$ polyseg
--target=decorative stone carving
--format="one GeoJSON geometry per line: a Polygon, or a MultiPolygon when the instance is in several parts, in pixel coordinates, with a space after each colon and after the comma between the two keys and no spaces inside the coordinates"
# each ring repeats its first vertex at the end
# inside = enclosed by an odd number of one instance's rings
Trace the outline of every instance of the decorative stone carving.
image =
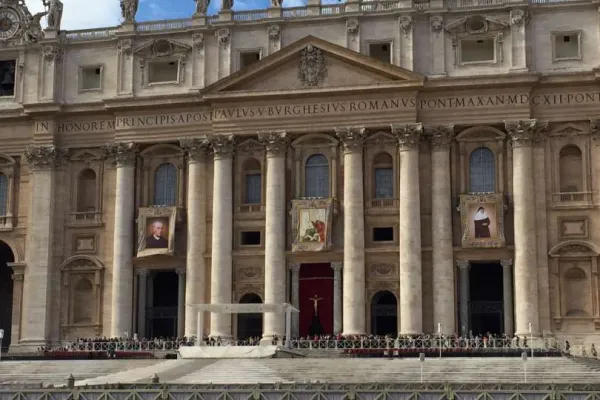
{"type": "Polygon", "coordinates": [[[192,46],[196,51],[200,51],[205,48],[204,47],[204,43],[205,39],[204,37],[204,33],[196,33],[192,35],[192,46]]]}
{"type": "Polygon", "coordinates": [[[295,272],[296,272],[296,273],[300,271],[300,264],[290,264],[289,267],[290,271],[295,272]]]}
{"type": "Polygon", "coordinates": [[[596,145],[600,145],[600,120],[596,119],[590,119],[590,131],[592,135],[592,139],[596,145]]]}
{"type": "Polygon", "coordinates": [[[448,150],[451,143],[454,137],[454,124],[449,124],[447,125],[433,126],[425,128],[426,135],[430,138],[432,143],[433,149],[439,151],[448,150]]]}
{"type": "Polygon", "coordinates": [[[371,268],[372,275],[381,276],[392,276],[396,270],[395,266],[391,264],[374,264],[371,268]]]}
{"type": "Polygon", "coordinates": [[[63,3],[59,0],[43,0],[43,4],[47,9],[47,30],[52,31],[59,31],[61,26],[62,17],[63,11],[63,3]]]}
{"type": "Polygon", "coordinates": [[[456,264],[458,268],[467,268],[467,270],[470,266],[470,262],[467,260],[456,260],[456,264]]]}
{"type": "Polygon", "coordinates": [[[244,295],[249,294],[257,294],[259,297],[264,298],[264,295],[262,286],[257,284],[245,284],[238,286],[236,291],[237,295],[237,300],[239,301],[244,295]]]}
{"type": "Polygon", "coordinates": [[[198,15],[206,15],[210,2],[210,0],[195,0],[196,6],[195,14],[198,15]]]}
{"type": "Polygon", "coordinates": [[[511,259],[504,259],[500,260],[501,267],[511,267],[513,264],[513,260],[511,259]]]}
{"type": "Polygon", "coordinates": [[[392,132],[396,137],[398,141],[400,151],[408,150],[418,148],[420,140],[423,135],[423,127],[422,123],[410,123],[408,124],[392,124],[391,127],[392,132]]]}
{"type": "Polygon", "coordinates": [[[356,19],[350,19],[346,21],[346,27],[348,34],[353,35],[357,35],[359,31],[359,21],[356,19]]]}
{"type": "Polygon", "coordinates": [[[3,27],[2,38],[0,38],[0,47],[16,46],[20,46],[38,42],[39,40],[43,39],[43,34],[40,23],[42,17],[49,13],[46,11],[37,13],[34,15],[31,14],[26,5],[24,0],[2,0],[4,17],[8,21],[3,27]]]}
{"type": "Polygon", "coordinates": [[[52,45],[47,45],[43,47],[43,49],[44,59],[49,62],[52,62],[61,60],[64,54],[64,49],[60,47],[52,45]]]}
{"type": "Polygon", "coordinates": [[[280,35],[281,29],[279,25],[269,25],[267,29],[269,39],[272,41],[275,41],[279,39],[280,37],[280,35]]]}
{"type": "Polygon", "coordinates": [[[514,9],[516,10],[511,10],[510,15],[510,21],[512,25],[520,26],[529,22],[529,14],[527,11],[519,9],[514,9]]]}
{"type": "Polygon", "coordinates": [[[133,143],[127,143],[117,142],[119,143],[109,144],[102,148],[103,154],[105,158],[110,165],[118,168],[121,167],[132,166],[135,164],[135,160],[137,151],[137,146],[133,143]]]}
{"type": "Polygon", "coordinates": [[[286,151],[289,142],[289,138],[285,131],[271,131],[267,132],[258,132],[258,138],[261,143],[263,143],[266,148],[267,152],[267,157],[271,157],[284,155],[286,151]]]}
{"type": "Polygon", "coordinates": [[[11,277],[13,281],[22,282],[24,279],[24,274],[12,274],[11,277]]]}
{"type": "Polygon", "coordinates": [[[135,19],[135,16],[137,12],[139,4],[139,0],[120,0],[121,9],[122,17],[125,23],[133,23],[135,19]]]}
{"type": "Polygon", "coordinates": [[[238,269],[239,275],[239,279],[241,280],[245,280],[260,279],[262,276],[261,272],[261,268],[257,267],[242,267],[238,269]]]}
{"type": "Polygon", "coordinates": [[[364,140],[366,136],[366,131],[365,127],[336,127],[335,130],[337,137],[339,138],[343,145],[344,152],[348,152],[361,151],[362,149],[364,140]]]}
{"type": "Polygon", "coordinates": [[[205,159],[206,151],[209,146],[209,144],[206,138],[184,138],[180,140],[180,147],[186,152],[187,158],[189,163],[194,163],[202,161],[205,159]]]}
{"type": "Polygon", "coordinates": [[[442,31],[443,27],[443,23],[444,21],[442,16],[436,15],[437,16],[432,16],[430,19],[431,31],[437,35],[442,31]]]}
{"type": "Polygon", "coordinates": [[[133,46],[133,42],[132,39],[122,39],[118,41],[117,46],[118,52],[121,54],[127,55],[131,55],[133,46]]]}
{"type": "Polygon", "coordinates": [[[414,22],[412,17],[404,15],[399,18],[399,25],[402,32],[404,33],[405,37],[409,37],[409,36],[412,31],[413,24],[414,22]]]}
{"type": "Polygon", "coordinates": [[[270,3],[271,7],[278,8],[282,7],[282,4],[283,0],[270,0],[270,3]]]}
{"type": "Polygon", "coordinates": [[[137,274],[135,275],[142,277],[146,277],[150,276],[150,273],[149,269],[143,268],[141,269],[136,269],[135,273],[137,274]]]}
{"type": "Polygon", "coordinates": [[[32,16],[29,14],[24,22],[23,30],[22,43],[25,44],[35,43],[44,38],[40,22],[42,17],[48,13],[46,12],[39,12],[32,16]]]}
{"type": "Polygon", "coordinates": [[[236,152],[242,154],[247,155],[251,157],[262,157],[265,151],[265,147],[262,143],[257,140],[253,139],[248,139],[236,145],[236,152]]]}
{"type": "Polygon", "coordinates": [[[225,158],[232,157],[234,152],[235,142],[235,137],[232,135],[210,135],[207,139],[214,153],[215,158],[225,158]]]}
{"type": "Polygon", "coordinates": [[[302,51],[298,77],[304,86],[318,86],[327,75],[327,68],[324,56],[322,50],[311,45],[309,45],[302,51]]]}
{"type": "Polygon", "coordinates": [[[222,0],[221,3],[221,9],[222,11],[226,11],[231,10],[234,4],[234,1],[232,0],[222,0]]]}
{"type": "Polygon", "coordinates": [[[333,262],[330,264],[332,269],[335,271],[342,271],[343,269],[343,262],[333,262]]]}
{"type": "Polygon", "coordinates": [[[27,146],[25,152],[25,157],[31,169],[36,170],[51,169],[57,166],[67,157],[68,153],[67,149],[60,149],[53,146],[27,146]]]}
{"type": "Polygon", "coordinates": [[[215,34],[217,38],[220,45],[224,47],[228,46],[230,42],[230,30],[227,28],[221,28],[217,30],[216,30],[215,34]]]}
{"type": "Polygon", "coordinates": [[[572,244],[571,245],[567,245],[562,247],[561,249],[561,253],[588,253],[590,252],[588,248],[582,245],[572,244]]]}
{"type": "Polygon", "coordinates": [[[510,136],[512,146],[514,147],[531,146],[532,142],[538,140],[541,133],[547,129],[547,122],[541,122],[534,119],[526,119],[528,120],[505,121],[505,126],[506,130],[510,136]]]}

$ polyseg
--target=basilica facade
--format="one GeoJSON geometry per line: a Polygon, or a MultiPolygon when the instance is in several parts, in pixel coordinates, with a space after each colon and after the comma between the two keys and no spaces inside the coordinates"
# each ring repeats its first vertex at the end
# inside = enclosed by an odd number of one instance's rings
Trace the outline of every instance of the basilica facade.
{"type": "MultiPolygon", "coordinates": [[[[226,1],[217,15],[206,15],[206,4],[198,2],[197,13],[184,20],[136,22],[137,2],[122,0],[123,23],[117,27],[76,31],[61,30],[62,2],[49,1],[47,13],[32,15],[22,1],[0,0],[0,328],[5,332],[3,344],[14,351],[28,351],[81,337],[167,337],[195,335],[198,316],[192,304],[291,303],[300,311],[292,320],[293,336],[323,333],[363,334],[500,333],[567,338],[574,343],[598,342],[600,332],[599,257],[600,111],[598,5],[593,1],[353,0],[329,5],[311,0],[304,7],[285,8],[276,2],[266,10],[234,11],[226,1]]],[[[223,338],[276,337],[285,333],[285,317],[274,312],[261,315],[206,314],[205,334],[223,338]]]]}

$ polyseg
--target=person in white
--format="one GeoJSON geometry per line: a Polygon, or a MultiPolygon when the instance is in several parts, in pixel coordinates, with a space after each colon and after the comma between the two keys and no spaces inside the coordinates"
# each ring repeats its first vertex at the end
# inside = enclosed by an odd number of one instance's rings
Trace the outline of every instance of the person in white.
{"type": "Polygon", "coordinates": [[[484,207],[479,207],[474,217],[474,230],[475,238],[490,238],[491,234],[490,233],[490,219],[487,215],[485,211],[484,207]]]}

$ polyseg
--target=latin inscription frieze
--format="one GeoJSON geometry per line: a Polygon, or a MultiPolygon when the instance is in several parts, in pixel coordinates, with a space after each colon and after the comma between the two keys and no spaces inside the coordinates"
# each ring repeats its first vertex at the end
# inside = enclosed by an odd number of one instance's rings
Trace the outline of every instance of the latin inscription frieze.
{"type": "MultiPolygon", "coordinates": [[[[225,121],[294,117],[310,117],[359,113],[412,111],[474,109],[504,106],[508,107],[529,106],[536,108],[585,105],[600,105],[600,91],[582,91],[567,93],[540,93],[531,95],[527,93],[483,95],[439,96],[424,94],[418,97],[403,97],[388,99],[372,99],[273,105],[244,106],[207,109],[191,112],[170,113],[138,116],[118,116],[114,120],[62,121],[56,123],[56,133],[64,133],[108,132],[116,130],[163,128],[190,125],[208,125],[214,122],[225,121]]],[[[48,131],[53,128],[46,122],[35,122],[34,127],[36,134],[48,131]]]]}

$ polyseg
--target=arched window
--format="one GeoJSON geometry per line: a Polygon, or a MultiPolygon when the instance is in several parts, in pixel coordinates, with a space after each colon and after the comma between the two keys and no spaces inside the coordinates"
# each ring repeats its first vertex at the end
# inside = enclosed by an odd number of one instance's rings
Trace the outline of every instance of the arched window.
{"type": "Polygon", "coordinates": [[[94,307],[95,303],[94,299],[93,286],[89,279],[80,279],[77,283],[74,289],[73,316],[73,322],[79,324],[91,323],[93,321],[94,307]]]}
{"type": "Polygon", "coordinates": [[[9,182],[8,178],[4,173],[0,173],[0,215],[4,216],[7,214],[8,200],[9,182]]]}
{"type": "Polygon", "coordinates": [[[261,202],[262,185],[261,166],[258,160],[252,158],[245,161],[243,165],[244,177],[245,177],[244,188],[244,204],[260,204],[261,202]]]}
{"type": "Polygon", "coordinates": [[[96,180],[96,175],[95,171],[89,168],[86,168],[79,173],[77,184],[77,212],[92,212],[97,211],[97,195],[96,191],[97,187],[96,180]]]}
{"type": "Polygon", "coordinates": [[[469,163],[470,185],[470,193],[491,193],[495,192],[495,157],[493,152],[489,148],[481,147],[476,149],[471,153],[469,163]]]}
{"type": "Polygon", "coordinates": [[[580,148],[574,145],[567,145],[560,150],[559,160],[560,192],[583,192],[583,179],[582,154],[580,148]]]}
{"type": "Polygon", "coordinates": [[[379,153],[374,159],[374,197],[377,199],[393,198],[393,157],[387,153],[379,153]]]}
{"type": "Polygon", "coordinates": [[[315,154],[308,158],[305,168],[305,197],[314,198],[325,198],[329,197],[329,164],[327,158],[321,154],[315,154]]]}
{"type": "Polygon", "coordinates": [[[176,205],[177,191],[177,168],[172,164],[166,163],[159,166],[155,172],[154,191],[154,205],[168,206],[172,206],[176,205]]]}

